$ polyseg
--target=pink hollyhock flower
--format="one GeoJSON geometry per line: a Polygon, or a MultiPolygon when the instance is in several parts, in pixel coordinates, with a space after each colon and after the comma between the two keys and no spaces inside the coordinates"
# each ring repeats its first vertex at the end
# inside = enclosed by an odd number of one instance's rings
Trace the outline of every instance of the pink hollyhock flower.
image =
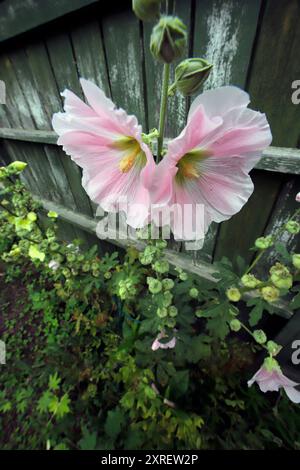
{"type": "Polygon", "coordinates": [[[296,202],[300,202],[300,191],[298,194],[297,192],[296,199],[295,197],[296,202]]]}
{"type": "Polygon", "coordinates": [[[141,182],[141,176],[153,170],[155,163],[151,152],[147,145],[142,141],[142,131],[135,116],[128,116],[124,110],[116,108],[112,101],[93,83],[82,78],[80,82],[88,104],[86,104],[71,91],[66,90],[61,94],[65,97],[64,112],[54,114],[52,122],[54,129],[59,136],[58,144],[63,146],[64,151],[83,169],[82,185],[91,199],[100,205],[105,211],[114,212],[124,210],[127,215],[127,223],[135,228],[144,226],[147,221],[150,200],[148,191],[141,182]]]}
{"type": "Polygon", "coordinates": [[[155,351],[159,349],[171,349],[175,347],[176,343],[176,338],[175,336],[169,341],[165,343],[159,341],[162,339],[167,337],[167,336],[164,331],[161,331],[158,335],[157,337],[152,344],[151,348],[154,352],[155,351]]]}
{"type": "Polygon", "coordinates": [[[256,373],[248,383],[249,388],[255,381],[259,385],[260,389],[264,393],[268,391],[279,391],[280,388],[283,388],[291,401],[295,403],[300,403],[300,392],[295,389],[295,386],[299,385],[286,377],[282,372],[278,362],[274,359],[268,356],[265,360],[262,366],[256,373]]]}
{"type": "Polygon", "coordinates": [[[167,153],[157,167],[154,174],[144,174],[144,183],[150,190],[152,202],[162,209],[166,204],[173,207],[170,222],[171,227],[176,239],[194,240],[202,237],[194,231],[195,223],[185,224],[182,234],[181,214],[185,204],[195,209],[197,204],[201,204],[204,209],[204,220],[201,227],[204,235],[212,221],[219,222],[223,221],[240,211],[252,193],[254,186],[248,173],[260,159],[262,151],[271,144],[272,136],[265,115],[247,108],[249,101],[249,95],[240,89],[232,86],[226,86],[206,91],[195,99],[190,109],[186,126],[178,137],[170,141],[168,145],[167,153]]]}

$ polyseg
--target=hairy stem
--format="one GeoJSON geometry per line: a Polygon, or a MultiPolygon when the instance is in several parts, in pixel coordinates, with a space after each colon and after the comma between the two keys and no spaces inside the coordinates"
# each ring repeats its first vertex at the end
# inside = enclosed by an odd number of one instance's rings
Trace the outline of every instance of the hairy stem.
{"type": "Polygon", "coordinates": [[[158,145],[157,150],[157,163],[160,161],[162,152],[164,135],[166,115],[167,108],[168,92],[168,88],[170,72],[170,64],[164,64],[163,74],[162,91],[160,110],[159,127],[158,145]]]}

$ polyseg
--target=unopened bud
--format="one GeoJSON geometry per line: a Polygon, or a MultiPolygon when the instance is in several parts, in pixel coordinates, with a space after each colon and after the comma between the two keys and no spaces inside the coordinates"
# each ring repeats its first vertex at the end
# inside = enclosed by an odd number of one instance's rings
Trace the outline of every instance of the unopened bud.
{"type": "Polygon", "coordinates": [[[153,29],[150,41],[150,50],[154,57],[160,61],[168,64],[179,58],[183,53],[187,45],[187,38],[186,27],[182,21],[179,18],[171,16],[163,16],[158,23],[153,29]]]}
{"type": "Polygon", "coordinates": [[[135,14],[140,20],[145,21],[150,21],[155,20],[159,18],[160,10],[160,0],[132,0],[132,8],[135,14]]]}
{"type": "Polygon", "coordinates": [[[266,334],[265,334],[263,330],[256,330],[253,332],[253,336],[255,340],[258,344],[264,344],[267,340],[266,334]]]}
{"type": "Polygon", "coordinates": [[[241,298],[241,294],[239,290],[239,289],[232,287],[233,288],[229,288],[226,292],[227,297],[230,301],[234,302],[238,302],[241,298]]]}
{"type": "Polygon", "coordinates": [[[230,329],[235,332],[238,332],[241,328],[241,324],[239,320],[238,319],[234,319],[230,321],[230,329]]]}
{"type": "Polygon", "coordinates": [[[280,294],[279,290],[275,287],[271,286],[266,286],[261,289],[261,294],[264,300],[268,302],[269,303],[276,302],[274,301],[278,300],[280,294]]]}
{"type": "Polygon", "coordinates": [[[285,225],[286,230],[290,233],[293,234],[298,234],[300,231],[300,226],[299,222],[293,220],[289,220],[285,225]]]}
{"type": "Polygon", "coordinates": [[[294,266],[296,269],[300,269],[300,254],[294,254],[292,257],[292,262],[294,266]]]}
{"type": "Polygon", "coordinates": [[[207,61],[203,59],[199,58],[190,58],[183,61],[176,67],[175,72],[175,85],[179,92],[185,96],[191,95],[197,92],[208,77],[213,65],[207,61]]]}
{"type": "Polygon", "coordinates": [[[271,247],[273,244],[273,240],[271,236],[270,235],[265,237],[261,237],[257,239],[256,239],[255,243],[255,247],[262,250],[271,247]]]}
{"type": "Polygon", "coordinates": [[[11,163],[7,166],[8,171],[11,173],[19,173],[23,171],[26,168],[27,164],[27,163],[20,161],[15,161],[11,163]]]}

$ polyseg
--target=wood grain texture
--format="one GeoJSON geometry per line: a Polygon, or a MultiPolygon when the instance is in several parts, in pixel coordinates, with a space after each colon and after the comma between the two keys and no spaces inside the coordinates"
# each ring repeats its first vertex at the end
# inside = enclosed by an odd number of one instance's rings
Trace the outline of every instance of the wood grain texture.
{"type": "Polygon", "coordinates": [[[96,2],[98,0],[21,0],[7,0],[0,2],[0,42],[15,36],[68,13],[96,2]]]}
{"type": "Polygon", "coordinates": [[[138,20],[132,12],[133,11],[120,9],[112,15],[109,14],[101,20],[108,68],[108,73],[113,102],[119,107],[122,107],[129,114],[133,114],[137,117],[140,124],[146,129],[146,113],[144,99],[143,65],[142,61],[141,48],[140,25],[138,20]]]}
{"type": "Polygon", "coordinates": [[[266,113],[273,133],[273,139],[272,146],[297,147],[300,139],[300,128],[297,124],[300,120],[300,106],[292,103],[292,84],[294,80],[300,79],[299,45],[300,41],[300,2],[296,0],[283,1],[279,0],[268,0],[264,15],[253,61],[249,83],[249,89],[252,100],[251,105],[266,113]]]}

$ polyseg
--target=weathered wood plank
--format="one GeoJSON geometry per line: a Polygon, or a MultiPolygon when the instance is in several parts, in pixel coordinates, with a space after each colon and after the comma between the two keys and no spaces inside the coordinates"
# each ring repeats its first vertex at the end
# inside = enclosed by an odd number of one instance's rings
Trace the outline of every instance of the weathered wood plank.
{"type": "MultiPolygon", "coordinates": [[[[244,0],[203,0],[200,2],[195,2],[195,17],[193,47],[193,56],[203,57],[213,64],[213,68],[208,79],[204,85],[204,89],[209,89],[230,84],[245,87],[252,46],[254,41],[261,1],[257,0],[252,1],[244,0]]],[[[208,233],[202,250],[196,253],[196,257],[212,257],[214,252],[219,228],[217,224],[212,224],[208,233]]]]}
{"type": "Polygon", "coordinates": [[[215,255],[215,260],[221,259],[223,255],[232,260],[235,267],[236,265],[236,257],[240,254],[248,263],[254,254],[248,250],[253,245],[256,238],[262,234],[272,211],[273,205],[279,192],[282,182],[282,177],[278,174],[268,174],[268,178],[266,182],[266,175],[258,171],[252,173],[252,178],[255,188],[253,193],[246,204],[239,213],[235,215],[229,220],[221,224],[219,234],[215,255]]]}
{"type": "MultiPolygon", "coordinates": [[[[297,177],[288,178],[281,191],[274,207],[269,221],[265,231],[265,235],[274,235],[283,224],[286,223],[299,207],[299,203],[295,201],[296,194],[299,192],[300,186],[300,176],[295,176],[297,177]]],[[[285,231],[279,236],[278,241],[284,244],[290,252],[299,252],[300,248],[300,239],[299,235],[293,235],[285,231]]],[[[262,259],[261,264],[260,262],[261,271],[268,269],[277,260],[278,256],[274,250],[268,250],[262,259]]]]}
{"type": "Polygon", "coordinates": [[[124,108],[128,114],[133,114],[137,117],[140,124],[146,129],[146,118],[144,100],[143,67],[141,57],[140,28],[139,22],[131,10],[120,9],[112,15],[110,13],[102,19],[102,25],[107,62],[110,85],[113,100],[117,106],[124,108]]]}
{"type": "Polygon", "coordinates": [[[299,123],[300,119],[300,106],[292,103],[292,83],[300,77],[299,45],[300,41],[300,4],[298,0],[283,1],[279,0],[268,0],[262,22],[261,29],[253,61],[249,83],[249,89],[252,100],[252,105],[256,108],[264,111],[268,118],[273,134],[273,145],[277,146],[294,147],[298,146],[300,135],[299,123]]]}
{"type": "MultiPolygon", "coordinates": [[[[46,42],[52,68],[59,91],[63,91],[67,87],[83,99],[83,94],[81,89],[71,42],[67,33],[59,33],[49,36],[46,42]]],[[[67,172],[73,195],[76,201],[77,207],[79,211],[88,215],[91,215],[93,211],[88,197],[82,188],[81,183],[81,172],[78,166],[69,158],[63,159],[63,163],[66,172],[67,172]]]]}
{"type": "Polygon", "coordinates": [[[257,26],[258,17],[260,9],[261,0],[203,0],[195,3],[194,56],[204,57],[211,62],[214,66],[207,81],[204,83],[204,89],[208,89],[229,84],[245,87],[247,73],[257,26]]]}
{"type": "Polygon", "coordinates": [[[0,42],[24,32],[62,16],[70,12],[81,8],[96,2],[98,0],[43,0],[42,5],[41,6],[41,1],[23,0],[8,0],[0,2],[0,42]]]}
{"type": "Polygon", "coordinates": [[[102,89],[108,97],[110,96],[110,92],[108,76],[101,34],[100,26],[97,21],[92,21],[76,27],[71,31],[71,39],[73,44],[73,48],[79,74],[82,77],[92,81],[102,89]]]}

